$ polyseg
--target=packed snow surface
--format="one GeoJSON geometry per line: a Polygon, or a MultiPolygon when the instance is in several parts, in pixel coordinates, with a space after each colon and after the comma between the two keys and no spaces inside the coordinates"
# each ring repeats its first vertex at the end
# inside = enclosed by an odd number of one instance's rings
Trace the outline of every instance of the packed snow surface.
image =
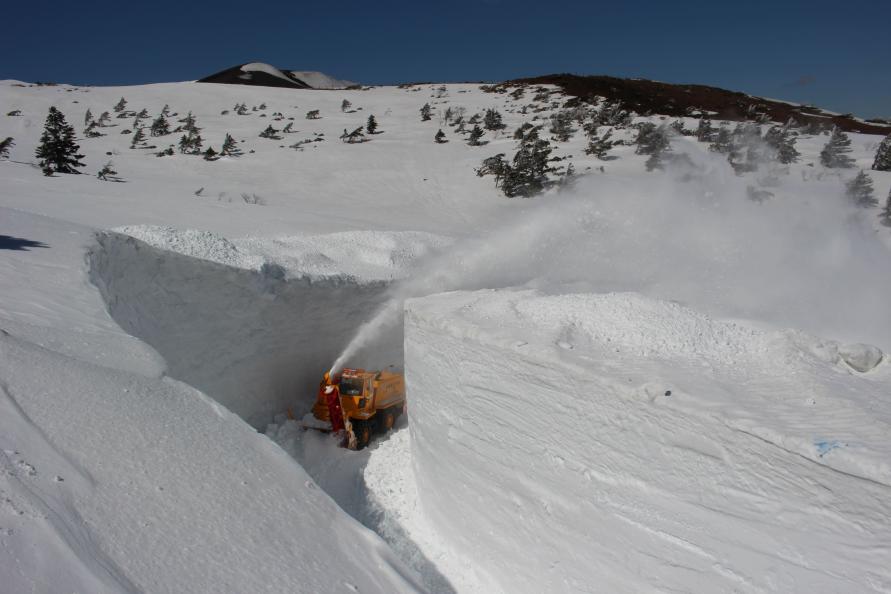
{"type": "Polygon", "coordinates": [[[837,356],[838,346],[798,332],[712,318],[679,305],[630,293],[548,295],[533,291],[504,290],[450,293],[408,301],[406,308],[406,368],[412,399],[410,407],[412,456],[420,506],[451,549],[463,551],[490,571],[504,592],[776,591],[885,592],[891,587],[888,553],[891,542],[891,405],[887,389],[891,367],[884,363],[866,373],[855,372],[837,356]]]}

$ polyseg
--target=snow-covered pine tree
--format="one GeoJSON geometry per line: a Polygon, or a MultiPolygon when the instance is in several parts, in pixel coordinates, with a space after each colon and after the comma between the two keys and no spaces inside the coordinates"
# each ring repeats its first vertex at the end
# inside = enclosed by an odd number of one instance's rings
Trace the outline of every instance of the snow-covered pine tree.
{"type": "Polygon", "coordinates": [[[846,154],[852,151],[850,147],[851,142],[848,136],[839,128],[834,127],[829,140],[820,153],[820,161],[825,167],[832,168],[850,168],[854,166],[854,160],[846,154]]]}
{"type": "Polygon", "coordinates": [[[242,151],[239,149],[235,140],[228,132],[225,136],[220,152],[220,156],[231,156],[236,157],[242,155],[242,151]]]}
{"type": "Polygon", "coordinates": [[[270,123],[266,129],[259,134],[259,137],[263,138],[272,139],[281,139],[282,137],[277,134],[279,130],[275,129],[270,123]]]}
{"type": "Polygon", "coordinates": [[[651,155],[655,153],[661,153],[668,149],[670,145],[667,132],[664,125],[658,127],[654,124],[650,122],[645,122],[639,125],[639,131],[636,140],[637,147],[634,153],[644,155],[651,155]]]}
{"type": "Polygon", "coordinates": [[[184,131],[197,133],[201,130],[196,127],[196,121],[191,111],[189,111],[186,116],[178,121],[183,124],[182,129],[184,131]]]}
{"type": "Polygon", "coordinates": [[[117,177],[118,172],[113,169],[112,161],[109,161],[101,168],[97,174],[97,178],[104,181],[120,181],[120,178],[117,177]]]}
{"type": "Polygon", "coordinates": [[[202,148],[203,140],[201,136],[190,131],[188,134],[182,136],[179,142],[179,149],[182,154],[193,154],[197,155],[202,153],[202,148]]]}
{"type": "Polygon", "coordinates": [[[293,122],[288,122],[281,131],[286,134],[295,132],[293,130],[293,122]]]}
{"type": "Polygon", "coordinates": [[[7,159],[9,156],[9,152],[11,148],[15,145],[13,137],[6,137],[4,140],[0,141],[0,159],[7,159]]]}
{"type": "Polygon", "coordinates": [[[480,146],[480,140],[483,136],[484,132],[479,125],[475,125],[469,134],[467,144],[471,146],[480,146]]]}
{"type": "Polygon", "coordinates": [[[421,121],[429,121],[431,118],[431,108],[429,103],[425,103],[420,110],[421,117],[421,121]]]}
{"type": "Polygon", "coordinates": [[[505,174],[502,184],[502,190],[507,197],[521,196],[529,197],[541,192],[549,185],[548,174],[554,172],[554,168],[549,165],[552,149],[548,141],[538,138],[537,134],[530,134],[521,144],[519,149],[514,156],[512,164],[505,174]]]}
{"type": "Polygon", "coordinates": [[[721,126],[714,138],[714,142],[709,146],[709,150],[722,154],[729,154],[732,150],[732,138],[730,130],[725,126],[721,126]]]}
{"type": "Polygon", "coordinates": [[[603,160],[605,159],[609,150],[613,147],[613,143],[610,139],[612,135],[612,130],[608,129],[602,136],[599,136],[595,133],[590,137],[588,145],[585,150],[586,154],[592,155],[597,158],[603,160]]]}
{"type": "Polygon", "coordinates": [[[114,106],[113,110],[117,113],[119,113],[125,110],[126,108],[127,102],[125,98],[123,97],[122,96],[118,103],[114,106]]]}
{"type": "Polygon", "coordinates": [[[891,227],[891,189],[889,192],[885,205],[883,209],[879,215],[880,221],[883,225],[891,227]]]}
{"type": "Polygon", "coordinates": [[[347,134],[345,141],[350,144],[363,141],[364,139],[364,135],[363,126],[359,126],[351,132],[347,134]]]}
{"type": "Polygon", "coordinates": [[[110,115],[108,111],[102,113],[97,121],[99,126],[104,127],[106,127],[110,120],[110,115]]]}
{"type": "Polygon", "coordinates": [[[50,176],[55,172],[69,174],[78,174],[77,167],[85,167],[81,160],[84,156],[78,153],[79,145],[75,143],[74,128],[66,122],[63,114],[54,107],[50,107],[43,132],[40,138],[40,143],[36,150],[36,157],[40,160],[39,164],[45,175],[50,176]]]}
{"type": "Polygon", "coordinates": [[[891,171],[891,134],[890,134],[884,138],[877,149],[874,162],[872,166],[872,170],[883,171],[891,171]]]}
{"type": "Polygon", "coordinates": [[[563,110],[552,115],[550,119],[551,123],[550,132],[558,142],[567,142],[575,131],[572,126],[572,115],[570,112],[563,110]]]}
{"type": "Polygon", "coordinates": [[[436,134],[433,140],[437,143],[444,143],[448,142],[448,141],[445,134],[441,128],[440,128],[436,134]]]}
{"type": "Polygon", "coordinates": [[[170,115],[170,109],[168,104],[165,104],[162,109],[160,115],[166,118],[170,115]]]}
{"type": "Polygon", "coordinates": [[[88,108],[85,114],[84,119],[84,126],[87,127],[93,120],[93,116],[91,110],[88,108]]]}
{"type": "Polygon", "coordinates": [[[373,114],[369,116],[365,128],[369,134],[375,134],[377,130],[378,124],[373,114]]]}
{"type": "Polygon", "coordinates": [[[797,161],[800,154],[795,148],[796,138],[787,126],[773,126],[764,134],[764,141],[773,151],[777,161],[783,164],[789,164],[797,161]]]}
{"type": "Polygon", "coordinates": [[[311,110],[306,113],[306,119],[310,120],[319,119],[321,118],[320,114],[320,110],[316,109],[317,110],[311,110]]]}
{"type": "Polygon", "coordinates": [[[504,158],[505,153],[501,153],[483,160],[481,166],[474,172],[480,177],[488,175],[493,175],[495,179],[495,186],[498,187],[505,174],[510,170],[510,166],[504,158]]]}
{"type": "Polygon", "coordinates": [[[878,202],[874,196],[873,183],[870,177],[863,169],[856,176],[846,184],[846,196],[853,201],[855,205],[862,207],[878,206],[878,202]]]}
{"type": "Polygon", "coordinates": [[[347,112],[352,106],[351,102],[346,99],[345,98],[342,102],[341,107],[342,112],[347,112]]]}
{"type": "Polygon", "coordinates": [[[486,130],[495,131],[503,129],[507,126],[502,122],[502,115],[496,110],[491,108],[486,110],[483,120],[484,127],[486,130]]]}
{"type": "Polygon", "coordinates": [[[136,118],[141,119],[147,119],[149,116],[148,110],[144,108],[137,113],[139,114],[136,114],[136,118]]]}
{"type": "Polygon", "coordinates": [[[84,136],[88,138],[94,138],[104,136],[104,134],[99,131],[99,127],[97,122],[91,121],[84,130],[84,136]]]}
{"type": "Polygon", "coordinates": [[[207,161],[214,161],[220,159],[216,152],[212,147],[208,147],[205,151],[203,155],[203,159],[207,161]]]}
{"type": "Polygon", "coordinates": [[[151,136],[156,137],[170,134],[169,123],[163,111],[152,123],[150,129],[151,136]]]}
{"type": "Polygon", "coordinates": [[[135,129],[135,133],[131,139],[131,149],[144,148],[145,140],[146,137],[142,127],[140,127],[135,129]]]}

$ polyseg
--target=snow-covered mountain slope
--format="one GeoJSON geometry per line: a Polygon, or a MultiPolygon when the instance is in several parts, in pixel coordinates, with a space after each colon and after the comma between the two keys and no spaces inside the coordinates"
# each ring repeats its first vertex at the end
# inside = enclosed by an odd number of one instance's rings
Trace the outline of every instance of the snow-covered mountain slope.
{"type": "MultiPolygon", "coordinates": [[[[887,362],[861,376],[835,355],[838,345],[868,343],[891,352],[889,237],[874,207],[855,209],[845,202],[843,185],[857,170],[825,170],[817,160],[826,136],[798,136],[799,164],[736,176],[725,160],[687,136],[672,139],[674,154],[687,156],[664,173],[646,173],[630,129],[618,129],[607,161],[587,155],[581,130],[553,151],[580,174],[570,183],[532,200],[507,200],[491,179],[474,173],[484,157],[515,152],[514,130],[523,123],[542,124],[569,98],[551,92],[544,101],[482,91],[475,84],[333,91],[185,83],[118,88],[36,86],[0,81],[0,114],[0,138],[15,138],[9,161],[0,161],[0,385],[3,389],[0,545],[12,554],[0,562],[0,581],[24,590],[70,584],[85,591],[167,591],[444,592],[658,590],[661,578],[682,591],[787,591],[888,590],[885,485],[887,362]],[[345,351],[350,365],[401,365],[402,300],[452,290],[534,287],[547,294],[493,293],[483,316],[465,293],[410,302],[418,316],[408,336],[409,427],[362,453],[335,450],[335,440],[303,432],[283,415],[289,407],[298,419],[313,399],[320,375],[345,351]],[[121,97],[154,117],[169,104],[173,128],[191,111],[205,143],[218,150],[228,132],[245,154],[209,162],[196,155],[155,156],[183,133],[148,138],[154,149],[130,149],[132,118],[117,119],[111,109],[121,97]],[[34,165],[34,150],[51,104],[81,131],[85,111],[113,113],[103,136],[79,140],[89,175],[44,177],[34,165]],[[444,111],[464,107],[468,118],[495,107],[508,127],[476,148],[444,121],[444,111]],[[515,394],[531,409],[541,394],[568,407],[548,411],[546,432],[504,412],[504,393],[515,394]],[[470,536],[457,530],[487,506],[466,510],[469,501],[501,502],[505,511],[478,523],[516,521],[526,527],[470,536]],[[584,402],[564,393],[558,376],[601,387],[615,398],[584,402]],[[381,132],[353,145],[339,141],[342,132],[364,125],[373,114],[381,132]],[[666,448],[743,448],[725,459],[685,450],[677,467],[666,448]],[[744,510],[736,518],[709,481],[718,469],[727,472],[725,496],[744,510]],[[793,520],[826,516],[809,544],[793,520]],[[110,159],[124,183],[101,182],[93,174],[110,159]],[[589,420],[609,435],[593,447],[580,436],[589,420]],[[603,336],[635,347],[625,357],[601,349],[603,336]],[[651,384],[671,389],[679,398],[647,400],[651,384]],[[653,499],[663,478],[676,488],[664,505],[653,499]],[[532,468],[512,466],[517,438],[532,468]],[[752,335],[713,333],[731,320],[752,335]],[[637,294],[630,308],[599,294],[637,294]],[[444,487],[433,473],[454,477],[464,467],[471,473],[444,487]],[[599,545],[582,528],[610,532],[599,545]],[[590,478],[569,476],[576,464],[589,469],[590,478]],[[706,502],[696,502],[690,485],[702,485],[706,502]],[[725,533],[702,537],[712,519],[725,533]],[[506,369],[487,372],[484,364],[500,358],[506,369]],[[464,368],[479,371],[482,383],[468,382],[464,368]],[[282,139],[257,137],[270,124],[282,139]],[[644,419],[643,427],[623,431],[621,423],[644,419]],[[611,303],[619,308],[603,319],[594,315],[611,303]],[[432,120],[421,121],[419,109],[429,102],[432,120]],[[529,356],[515,343],[522,340],[538,349],[529,356]],[[815,437],[831,448],[814,456],[815,437]],[[749,188],[773,195],[756,203],[749,188]],[[441,127],[449,143],[433,143],[441,127]],[[674,422],[685,432],[671,442],[674,422]],[[814,480],[835,491],[817,493],[814,480]]],[[[881,137],[851,134],[856,166],[868,168],[881,137]]],[[[879,200],[891,189],[891,173],[870,172],[879,200]]]]}
{"type": "Polygon", "coordinates": [[[329,90],[344,89],[359,84],[354,82],[345,80],[338,79],[324,73],[316,71],[295,71],[293,70],[289,72],[294,76],[308,84],[311,87],[317,89],[325,89],[329,90]]]}
{"type": "Polygon", "coordinates": [[[546,295],[531,291],[485,291],[447,294],[410,301],[406,307],[406,370],[411,392],[411,444],[420,505],[444,540],[488,568],[505,592],[607,591],[784,592],[882,592],[891,585],[887,556],[891,539],[891,403],[887,398],[891,367],[885,363],[865,374],[854,372],[837,353],[851,351],[799,333],[710,318],[678,305],[632,294],[546,295]]]}

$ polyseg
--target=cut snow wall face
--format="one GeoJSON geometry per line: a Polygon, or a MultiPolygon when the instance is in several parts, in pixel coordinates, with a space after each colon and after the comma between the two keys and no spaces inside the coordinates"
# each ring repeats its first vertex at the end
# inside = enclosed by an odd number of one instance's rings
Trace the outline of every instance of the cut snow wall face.
{"type": "MultiPolygon", "coordinates": [[[[90,254],[91,278],[101,291],[111,315],[123,329],[155,348],[166,361],[168,374],[201,390],[259,429],[276,415],[291,407],[296,415],[302,415],[314,401],[321,377],[359,326],[384,302],[386,282],[358,282],[346,276],[317,280],[302,278],[285,280],[260,271],[240,269],[159,249],[125,235],[108,232],[97,235],[98,246],[90,254]]],[[[402,363],[401,326],[375,344],[375,350],[357,355],[357,364],[382,366],[402,363]]]]}
{"type": "MultiPolygon", "coordinates": [[[[669,404],[679,385],[649,373],[648,362],[600,354],[595,372],[574,358],[561,359],[560,350],[585,350],[583,337],[567,335],[547,345],[549,328],[523,333],[516,303],[490,301],[477,308],[478,293],[445,294],[406,302],[405,349],[413,461],[421,507],[443,539],[491,574],[506,592],[887,592],[891,585],[891,486],[839,471],[728,423],[720,412],[705,407],[695,415],[669,404]],[[468,323],[465,312],[476,307],[483,324],[468,323]]],[[[697,377],[698,386],[727,391],[704,364],[697,377]]],[[[813,426],[818,431],[834,424],[814,417],[813,426]]],[[[789,393],[790,400],[820,393],[789,393]]]]}

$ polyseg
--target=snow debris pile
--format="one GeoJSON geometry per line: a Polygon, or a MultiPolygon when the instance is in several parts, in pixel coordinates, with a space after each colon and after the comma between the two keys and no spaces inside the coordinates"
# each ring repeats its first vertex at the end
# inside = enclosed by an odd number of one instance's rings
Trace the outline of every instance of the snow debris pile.
{"type": "MultiPolygon", "coordinates": [[[[168,374],[198,388],[259,429],[289,407],[308,407],[313,400],[320,372],[328,367],[353,333],[383,301],[389,281],[407,273],[415,259],[446,240],[425,233],[346,232],[329,235],[262,240],[258,239],[228,240],[210,232],[177,231],[169,227],[125,227],[116,232],[101,233],[91,256],[92,277],[108,304],[111,315],[126,331],[153,346],[166,361],[168,374]]],[[[395,325],[357,354],[356,360],[374,367],[402,364],[401,325],[395,325]]]]}
{"type": "Polygon", "coordinates": [[[679,591],[886,591],[891,585],[887,553],[891,535],[891,404],[886,393],[891,367],[881,362],[866,373],[850,370],[850,360],[873,362],[875,349],[838,347],[797,332],[711,318],[677,304],[630,293],[549,295],[526,289],[447,293],[406,302],[405,347],[413,464],[421,508],[452,550],[466,551],[508,592],[589,591],[592,578],[603,591],[645,591],[658,588],[679,591]],[[857,356],[825,357],[834,348],[857,356]]]}

